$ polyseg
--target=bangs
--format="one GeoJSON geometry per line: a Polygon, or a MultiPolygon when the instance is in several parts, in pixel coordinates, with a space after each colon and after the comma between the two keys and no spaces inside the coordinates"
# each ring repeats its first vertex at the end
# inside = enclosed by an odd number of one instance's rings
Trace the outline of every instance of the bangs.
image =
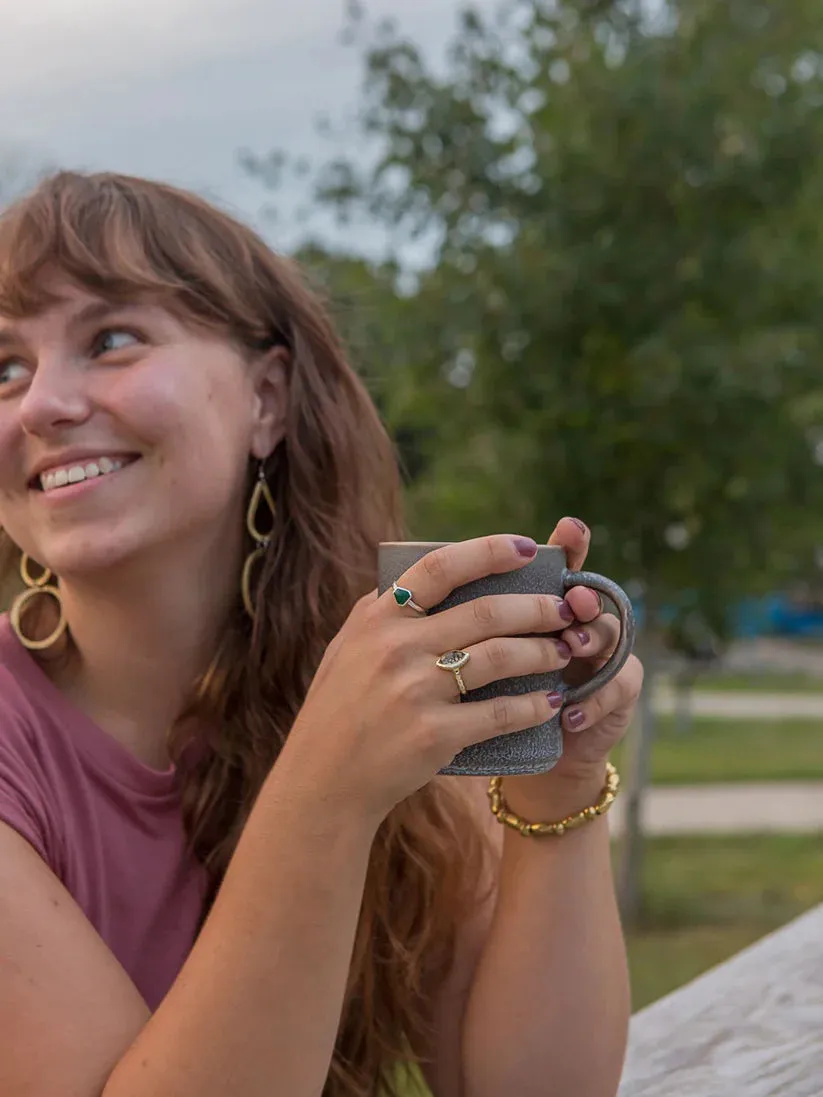
{"type": "Polygon", "coordinates": [[[119,304],[145,299],[161,300],[167,308],[226,332],[252,346],[266,345],[278,329],[275,324],[261,323],[259,301],[244,301],[236,286],[245,276],[258,283],[253,232],[193,195],[167,185],[121,175],[62,172],[46,180],[0,215],[0,313],[14,320],[34,316],[57,302],[54,279],[60,276],[92,294],[119,304]]]}

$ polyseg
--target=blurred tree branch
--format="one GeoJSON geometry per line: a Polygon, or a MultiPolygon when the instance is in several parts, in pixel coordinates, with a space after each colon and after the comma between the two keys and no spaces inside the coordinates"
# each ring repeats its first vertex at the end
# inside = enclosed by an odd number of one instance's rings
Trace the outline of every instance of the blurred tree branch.
{"type": "MultiPolygon", "coordinates": [[[[391,318],[373,363],[384,374],[383,408],[391,426],[419,440],[409,502],[418,534],[445,539],[503,528],[545,537],[561,513],[579,514],[593,524],[592,564],[643,592],[646,651],[657,654],[663,608],[699,614],[722,640],[739,598],[774,588],[809,567],[821,538],[823,427],[823,257],[823,14],[814,0],[785,0],[779,6],[740,0],[680,0],[648,10],[638,3],[513,0],[493,18],[465,8],[441,72],[396,28],[371,24],[360,10],[351,35],[363,52],[366,76],[358,123],[377,149],[374,163],[337,157],[314,176],[317,205],[384,225],[394,236],[430,241],[432,261],[405,296],[380,285],[378,308],[391,318]]],[[[633,857],[624,878],[624,908],[633,915],[639,907],[639,858],[633,857]]],[[[266,158],[248,157],[245,165],[263,178],[266,158]]],[[[402,245],[394,258],[394,277],[403,269],[402,245]]],[[[641,760],[635,787],[646,781],[641,760]]]]}

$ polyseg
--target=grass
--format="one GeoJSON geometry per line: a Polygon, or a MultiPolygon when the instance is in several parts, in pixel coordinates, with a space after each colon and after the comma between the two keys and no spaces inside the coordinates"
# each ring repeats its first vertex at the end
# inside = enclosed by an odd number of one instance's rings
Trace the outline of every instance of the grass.
{"type": "Polygon", "coordinates": [[[720,672],[710,672],[700,675],[695,682],[695,688],[700,691],[782,692],[823,693],[823,678],[799,672],[783,672],[770,671],[746,673],[720,672]]]}
{"type": "Polygon", "coordinates": [[[692,979],[812,907],[823,902],[823,836],[758,836],[649,838],[646,849],[643,925],[627,934],[633,993],[633,1008],[637,1010],[692,979]]]}
{"type": "MultiPolygon", "coordinates": [[[[675,732],[672,718],[660,717],[652,750],[652,781],[656,784],[692,784],[770,780],[823,780],[823,719],[749,720],[701,717],[695,719],[689,732],[675,732]]],[[[615,752],[614,763],[619,767],[625,763],[627,744],[621,744],[615,752]]]]}

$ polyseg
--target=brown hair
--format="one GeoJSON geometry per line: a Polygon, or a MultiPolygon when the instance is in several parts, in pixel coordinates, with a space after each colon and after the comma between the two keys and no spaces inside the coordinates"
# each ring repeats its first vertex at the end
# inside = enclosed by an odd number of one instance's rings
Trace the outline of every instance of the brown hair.
{"type": "MultiPolygon", "coordinates": [[[[211,883],[205,917],[262,783],[278,755],[326,647],[361,595],[376,585],[376,542],[402,536],[397,459],[365,387],[351,368],[325,308],[292,262],[275,255],[253,231],[193,194],[162,184],[120,175],[59,172],[0,216],[0,313],[16,318],[35,314],[49,303],[48,275],[56,271],[90,292],[115,301],[156,294],[170,307],[253,350],[282,339],[291,350],[287,434],[266,465],[277,508],[275,528],[259,574],[256,623],[252,629],[239,597],[221,634],[210,669],[195,686],[187,712],[204,731],[205,749],[184,766],[183,720],[171,739],[172,756],[182,764],[184,821],[194,853],[205,866],[211,883]]],[[[431,1047],[432,989],[442,982],[452,961],[456,929],[475,901],[486,848],[457,789],[441,778],[400,804],[383,822],[373,846],[339,1033],[325,1093],[330,1097],[365,1097],[394,1092],[392,1064],[403,1058],[426,1058],[431,1047]]]]}

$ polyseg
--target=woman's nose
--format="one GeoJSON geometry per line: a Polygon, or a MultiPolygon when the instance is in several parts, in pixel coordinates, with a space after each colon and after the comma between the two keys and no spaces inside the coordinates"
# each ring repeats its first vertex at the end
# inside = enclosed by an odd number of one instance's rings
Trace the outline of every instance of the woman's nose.
{"type": "Polygon", "coordinates": [[[47,435],[61,429],[84,422],[90,414],[90,400],[83,382],[83,373],[66,358],[55,354],[47,358],[41,358],[20,406],[21,422],[25,432],[36,435],[47,435]]]}

